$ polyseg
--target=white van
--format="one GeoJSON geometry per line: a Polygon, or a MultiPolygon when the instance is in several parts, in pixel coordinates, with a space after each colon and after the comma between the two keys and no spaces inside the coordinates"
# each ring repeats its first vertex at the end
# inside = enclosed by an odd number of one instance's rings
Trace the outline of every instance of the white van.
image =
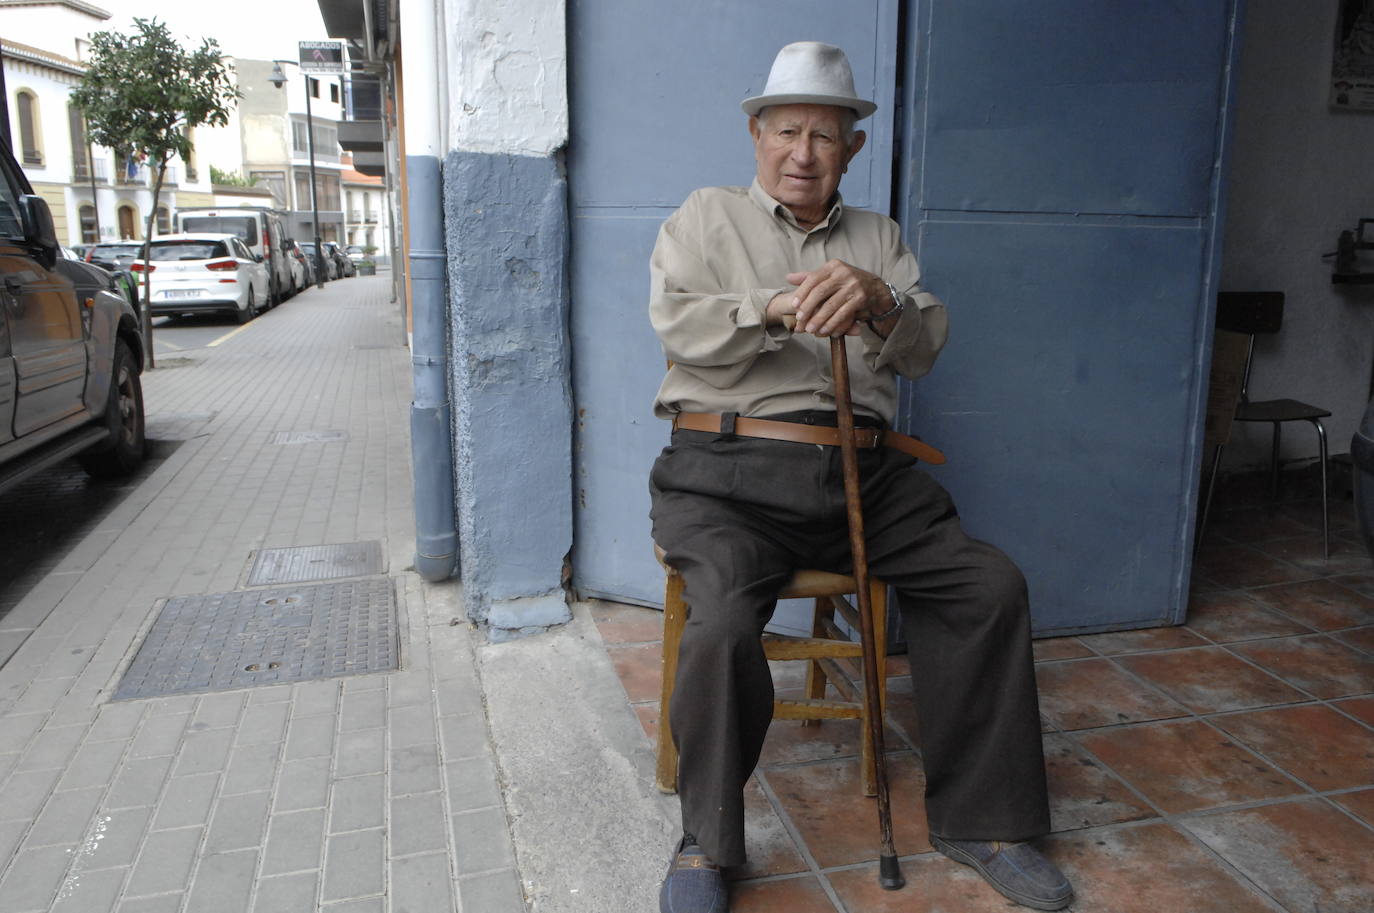
{"type": "Polygon", "coordinates": [[[225,233],[237,235],[255,256],[260,256],[269,269],[269,306],[274,307],[293,294],[295,289],[289,257],[285,250],[286,235],[280,213],[266,207],[202,207],[181,209],[175,215],[175,231],[186,233],[225,233]]]}

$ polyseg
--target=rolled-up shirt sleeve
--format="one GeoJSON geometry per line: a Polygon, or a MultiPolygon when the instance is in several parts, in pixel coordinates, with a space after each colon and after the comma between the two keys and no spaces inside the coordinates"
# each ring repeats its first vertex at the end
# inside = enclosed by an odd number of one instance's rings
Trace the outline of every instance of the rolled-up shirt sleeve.
{"type": "Polygon", "coordinates": [[[885,232],[883,266],[880,277],[895,289],[905,308],[891,331],[885,339],[866,324],[861,325],[865,361],[874,370],[886,367],[909,379],[919,378],[930,371],[948,336],[948,317],[943,303],[934,295],[921,289],[919,267],[915,257],[899,236],[895,223],[891,223],[891,229],[885,232]]]}
{"type": "Polygon", "coordinates": [[[760,354],[780,348],[790,335],[784,326],[766,326],[766,309],[769,301],[784,288],[725,290],[703,255],[698,227],[693,224],[694,207],[690,198],[681,209],[661,226],[650,262],[650,320],[668,358],[714,386],[727,387],[736,381],[760,354]]]}

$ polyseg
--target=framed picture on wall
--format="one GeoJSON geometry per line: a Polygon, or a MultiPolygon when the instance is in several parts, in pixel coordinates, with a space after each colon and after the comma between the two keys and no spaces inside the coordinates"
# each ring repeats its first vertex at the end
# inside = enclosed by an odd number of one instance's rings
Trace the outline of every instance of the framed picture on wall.
{"type": "Polygon", "coordinates": [[[1337,0],[1337,11],[1329,102],[1331,107],[1349,110],[1374,111],[1374,0],[1337,0]]]}

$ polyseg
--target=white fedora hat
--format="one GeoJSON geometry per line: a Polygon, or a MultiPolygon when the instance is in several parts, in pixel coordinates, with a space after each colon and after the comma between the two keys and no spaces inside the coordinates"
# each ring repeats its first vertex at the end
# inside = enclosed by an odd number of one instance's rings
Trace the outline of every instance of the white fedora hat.
{"type": "Polygon", "coordinates": [[[754,117],[765,107],[772,105],[807,103],[839,106],[853,109],[861,120],[876,111],[877,105],[856,95],[850,63],[842,49],[822,42],[804,41],[786,45],[777,54],[762,94],[744,100],[740,105],[746,113],[754,117]]]}

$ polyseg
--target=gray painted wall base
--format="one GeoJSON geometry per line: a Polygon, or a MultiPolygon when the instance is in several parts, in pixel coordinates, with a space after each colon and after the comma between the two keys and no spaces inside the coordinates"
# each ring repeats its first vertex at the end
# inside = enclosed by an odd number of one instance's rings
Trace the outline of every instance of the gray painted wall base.
{"type": "Polygon", "coordinates": [[[456,151],[448,155],[443,172],[451,337],[451,387],[454,412],[459,544],[466,614],[473,622],[515,633],[561,623],[571,617],[561,590],[564,562],[572,547],[571,451],[572,423],[566,267],[568,244],[567,186],[556,159],[456,151]]]}

